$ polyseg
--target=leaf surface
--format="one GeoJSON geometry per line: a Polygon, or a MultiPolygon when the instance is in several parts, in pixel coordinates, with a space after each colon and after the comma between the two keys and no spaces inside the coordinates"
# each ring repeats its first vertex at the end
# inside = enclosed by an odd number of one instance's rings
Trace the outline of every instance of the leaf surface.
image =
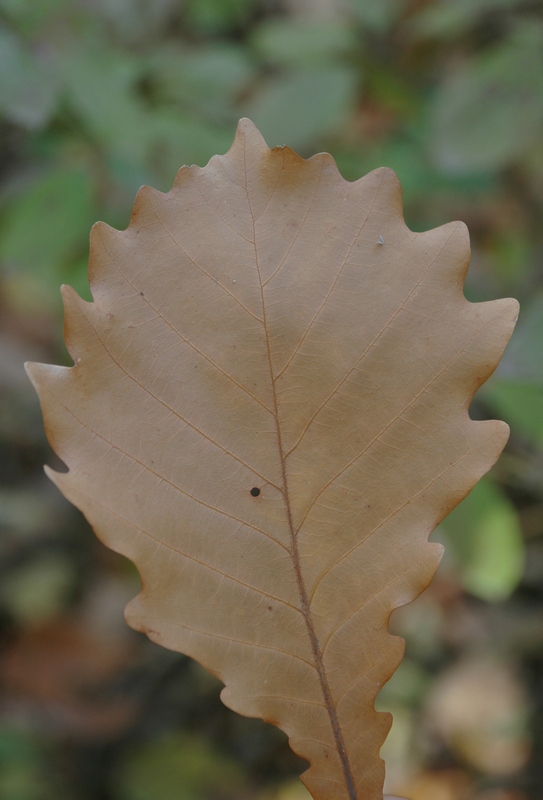
{"type": "Polygon", "coordinates": [[[136,562],[144,588],[127,608],[128,623],[162,645],[191,655],[225,682],[222,698],[232,710],[277,724],[288,734],[293,749],[311,764],[302,778],[316,800],[375,800],[382,797],[384,766],[378,754],[390,725],[390,715],[374,711],[374,698],[402,659],[403,641],[387,632],[391,610],[414,599],[430,581],[442,554],[440,545],[427,543],[428,535],[495,460],[507,440],[508,426],[498,421],[471,421],[467,411],[471,396],[494,369],[517,317],[517,303],[509,300],[472,304],[463,297],[462,286],[469,259],[468,237],[463,223],[452,223],[425,233],[412,233],[403,221],[399,183],[391,170],[379,169],[352,184],[342,179],[327,153],[304,161],[288,148],[269,150],[254,125],[242,119],[232,149],[203,167],[182,168],[167,195],[145,186],[138,195],[128,230],[120,232],[98,222],[91,237],[90,280],[94,303],[87,303],[66,287],[66,341],[75,366],[30,365],[30,374],[40,395],[50,442],[70,471],[48,474],[88,519],[104,543],[136,562]]]}

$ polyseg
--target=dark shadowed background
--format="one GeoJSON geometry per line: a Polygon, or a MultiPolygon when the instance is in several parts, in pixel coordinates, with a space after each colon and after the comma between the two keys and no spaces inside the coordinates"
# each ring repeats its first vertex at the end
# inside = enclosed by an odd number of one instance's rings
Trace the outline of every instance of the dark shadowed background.
{"type": "Polygon", "coordinates": [[[406,659],[380,696],[380,706],[394,712],[394,725],[385,749],[388,789],[417,800],[541,800],[543,792],[543,6],[541,0],[15,0],[0,0],[0,684],[0,797],[4,800],[303,800],[309,797],[296,777],[303,767],[280,732],[258,721],[239,718],[219,704],[219,683],[183,656],[159,648],[123,625],[123,606],[138,590],[138,577],[130,563],[99,545],[83,519],[43,476],[42,463],[56,463],[44,437],[38,403],[22,369],[24,359],[70,364],[63,345],[59,284],[68,282],[89,299],[86,271],[89,226],[97,219],[126,228],[135,191],[144,182],[166,191],[181,164],[201,164],[230,147],[238,117],[251,116],[271,145],[289,144],[305,157],[324,149],[333,154],[344,177],[352,181],[378,165],[394,167],[403,185],[407,224],[419,231],[459,218],[469,225],[474,250],[465,294],[474,301],[516,295],[522,308],[517,330],[498,371],[478,394],[472,406],[473,417],[499,416],[511,424],[511,439],[501,461],[434,535],[448,547],[436,581],[416,603],[395,613],[393,628],[407,638],[406,659]]]}

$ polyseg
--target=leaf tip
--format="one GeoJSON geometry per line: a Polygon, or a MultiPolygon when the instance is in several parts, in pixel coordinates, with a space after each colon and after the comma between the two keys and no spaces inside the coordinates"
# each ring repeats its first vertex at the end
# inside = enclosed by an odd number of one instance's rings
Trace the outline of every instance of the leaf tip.
{"type": "Polygon", "coordinates": [[[512,335],[520,314],[520,302],[514,298],[504,298],[492,301],[494,308],[499,309],[499,316],[502,322],[503,332],[505,339],[504,348],[509,341],[509,340],[512,335]]]}
{"type": "Polygon", "coordinates": [[[250,119],[243,117],[238,122],[234,143],[234,144],[238,143],[246,149],[249,144],[268,150],[268,146],[259,130],[256,126],[250,119]]]}
{"type": "Polygon", "coordinates": [[[23,365],[27,376],[35,390],[37,393],[36,372],[36,367],[39,366],[36,362],[25,361],[23,365]]]}
{"type": "Polygon", "coordinates": [[[510,434],[510,427],[508,423],[502,420],[493,420],[496,424],[496,432],[495,436],[500,442],[501,447],[500,452],[505,446],[509,438],[510,434]]]}
{"type": "Polygon", "coordinates": [[[365,176],[364,176],[359,180],[362,180],[370,178],[381,186],[382,189],[387,189],[390,191],[401,191],[401,184],[397,174],[391,167],[382,166],[373,170],[365,176]]]}
{"type": "Polygon", "coordinates": [[[380,167],[373,170],[353,183],[352,186],[364,196],[368,193],[373,196],[373,209],[380,213],[384,213],[388,216],[394,215],[403,221],[403,210],[402,189],[400,181],[395,171],[388,167],[380,167]]]}
{"type": "Polygon", "coordinates": [[[79,297],[79,296],[73,287],[67,284],[62,284],[60,288],[60,292],[64,303],[68,302],[75,297],[79,297]]]}
{"type": "Polygon", "coordinates": [[[56,483],[56,476],[61,473],[59,473],[48,465],[44,465],[43,469],[47,477],[54,483],[56,483]]]}
{"type": "Polygon", "coordinates": [[[48,479],[66,496],[65,484],[64,482],[68,475],[68,468],[65,473],[54,469],[48,465],[44,465],[43,469],[48,479]]]}
{"type": "Polygon", "coordinates": [[[38,396],[40,395],[40,388],[41,378],[45,372],[55,368],[50,365],[34,362],[26,361],[28,362],[24,362],[24,369],[38,396]]]}
{"type": "Polygon", "coordinates": [[[493,419],[481,420],[470,420],[469,424],[471,429],[470,444],[472,451],[478,456],[474,465],[473,479],[468,490],[483,476],[498,459],[508,441],[510,433],[510,427],[505,421],[493,419]]]}
{"type": "Polygon", "coordinates": [[[515,298],[504,298],[502,301],[505,307],[504,311],[506,312],[508,316],[515,325],[518,320],[520,312],[520,305],[519,301],[515,298]]]}

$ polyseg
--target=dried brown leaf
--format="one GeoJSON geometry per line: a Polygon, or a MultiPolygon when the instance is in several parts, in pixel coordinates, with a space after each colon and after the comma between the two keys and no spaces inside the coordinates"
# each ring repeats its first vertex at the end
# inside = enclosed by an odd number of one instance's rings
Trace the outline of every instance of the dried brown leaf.
{"type": "Polygon", "coordinates": [[[66,496],[82,510],[103,542],[137,562],[144,588],[127,609],[128,623],[162,645],[191,655],[224,681],[223,702],[241,714],[261,717],[285,730],[295,751],[311,763],[303,779],[316,800],[374,800],[382,797],[384,766],[378,754],[390,725],[390,715],[374,711],[374,698],[402,658],[403,641],[387,632],[391,610],[414,599],[432,579],[442,548],[427,541],[431,531],[494,462],[507,440],[508,427],[499,421],[471,421],[467,411],[473,393],[494,370],[518,314],[515,300],[469,304],[461,287],[470,257],[465,225],[455,222],[425,233],[412,233],[403,222],[399,182],[389,169],[380,169],[353,183],[344,181],[327,153],[304,161],[288,148],[269,150],[251,122],[242,120],[232,149],[204,167],[182,168],[169,194],[145,187],[139,192],[128,229],[120,233],[99,222],[91,237],[90,280],[94,303],[86,303],[66,287],[66,341],[76,366],[69,368],[33,364],[29,372],[40,395],[50,444],[69,467],[68,474],[48,473],[66,496]]]}

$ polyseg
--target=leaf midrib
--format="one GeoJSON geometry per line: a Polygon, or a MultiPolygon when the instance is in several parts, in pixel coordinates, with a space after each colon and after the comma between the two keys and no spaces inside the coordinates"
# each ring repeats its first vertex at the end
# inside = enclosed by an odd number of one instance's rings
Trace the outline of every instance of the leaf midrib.
{"type": "MultiPolygon", "coordinates": [[[[297,541],[297,530],[294,525],[289,491],[286,464],[286,455],[283,447],[276,389],[276,378],[273,372],[264,290],[259,261],[256,240],[256,220],[252,209],[247,185],[245,185],[248,206],[252,221],[255,262],[258,276],[262,307],[262,323],[264,331],[273,403],[273,416],[276,429],[278,452],[281,467],[282,489],[292,550],[291,554],[300,600],[300,608],[307,630],[315,667],[317,672],[326,710],[328,714],[336,747],[342,766],[346,786],[350,800],[357,800],[357,793],[344,739],[325,669],[319,641],[313,622],[306,588],[302,572],[297,541]]],[[[244,148],[244,160],[245,174],[247,176],[246,151],[244,148]]]]}

